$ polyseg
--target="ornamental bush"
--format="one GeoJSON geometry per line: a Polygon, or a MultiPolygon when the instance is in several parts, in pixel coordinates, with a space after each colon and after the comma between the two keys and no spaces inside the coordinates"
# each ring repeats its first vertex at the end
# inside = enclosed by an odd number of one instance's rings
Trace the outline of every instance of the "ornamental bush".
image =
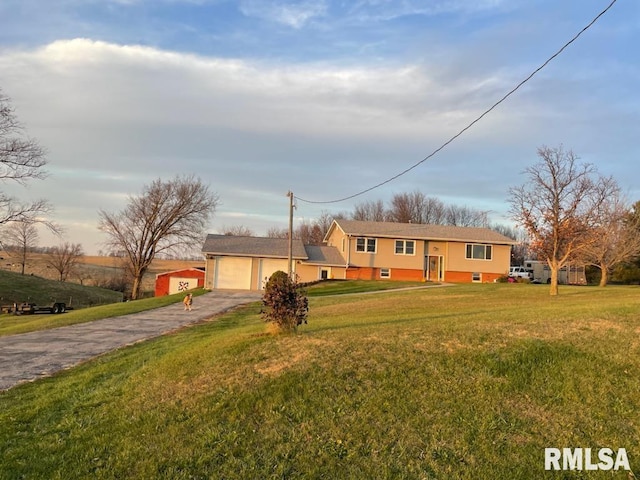
{"type": "Polygon", "coordinates": [[[262,300],[263,306],[261,313],[263,319],[267,322],[271,322],[278,326],[280,330],[287,331],[295,331],[300,324],[307,323],[308,305],[308,299],[304,290],[301,285],[291,278],[284,271],[276,271],[269,279],[266,285],[262,300]]]}

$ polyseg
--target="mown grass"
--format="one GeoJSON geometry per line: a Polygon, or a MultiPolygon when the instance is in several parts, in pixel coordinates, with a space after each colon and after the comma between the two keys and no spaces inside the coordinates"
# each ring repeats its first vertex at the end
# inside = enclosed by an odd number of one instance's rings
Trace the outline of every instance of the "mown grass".
{"type": "MultiPolygon", "coordinates": [[[[165,306],[182,301],[184,293],[175,294],[133,301],[108,304],[76,310],[70,310],[62,314],[43,314],[21,315],[5,314],[0,316],[0,337],[3,336],[30,332],[88,322],[96,320],[135,313],[165,306]]],[[[193,290],[194,296],[204,294],[205,290],[201,288],[193,290]]]]}
{"type": "MultiPolygon", "coordinates": [[[[142,299],[128,302],[122,302],[75,310],[71,310],[61,315],[40,314],[34,315],[18,315],[8,314],[0,315],[0,336],[31,332],[45,329],[49,329],[97,320],[103,318],[125,315],[165,306],[181,301],[184,294],[180,293],[172,295],[142,299]]],[[[308,286],[307,291],[309,296],[319,296],[358,293],[401,288],[409,286],[422,286],[426,284],[413,282],[367,281],[326,281],[308,286]]],[[[207,292],[203,289],[197,289],[192,292],[197,296],[207,292]]],[[[67,285],[59,282],[52,282],[58,285],[67,285]]],[[[87,287],[75,286],[82,289],[87,287]]],[[[40,282],[42,278],[35,281],[40,282]]]]}
{"type": "Polygon", "coordinates": [[[632,469],[640,469],[640,290],[636,287],[563,287],[558,298],[550,298],[544,285],[476,285],[363,295],[311,298],[310,322],[293,335],[267,335],[256,304],[234,311],[218,320],[109,354],[51,378],[13,388],[0,396],[0,478],[224,478],[228,479],[301,478],[436,478],[441,479],[630,478],[628,472],[544,472],[544,447],[626,447],[632,469]]]}
{"type": "Polygon", "coordinates": [[[306,289],[309,297],[322,296],[372,292],[396,289],[416,287],[422,287],[435,284],[420,282],[404,282],[381,280],[374,281],[358,280],[329,280],[311,284],[306,289]]]}
{"type": "Polygon", "coordinates": [[[17,273],[0,270],[0,305],[27,302],[42,305],[48,305],[54,302],[64,302],[76,308],[83,308],[91,306],[107,304],[122,301],[122,293],[98,287],[89,287],[69,282],[61,282],[30,275],[21,275],[17,273]]]}

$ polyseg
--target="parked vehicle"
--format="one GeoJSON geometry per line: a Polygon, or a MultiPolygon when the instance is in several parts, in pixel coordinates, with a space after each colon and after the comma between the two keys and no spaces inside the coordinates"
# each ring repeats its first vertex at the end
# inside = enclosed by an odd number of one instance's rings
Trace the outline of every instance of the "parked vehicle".
{"type": "MultiPolygon", "coordinates": [[[[585,265],[571,265],[566,265],[558,271],[558,283],[562,284],[581,285],[586,285],[585,265]]],[[[540,283],[547,284],[551,283],[551,270],[547,262],[535,260],[526,260],[525,265],[532,273],[532,279],[533,283],[540,283]]]]}
{"type": "Polygon", "coordinates": [[[512,266],[509,271],[508,276],[512,278],[526,278],[531,280],[533,279],[533,275],[532,271],[528,269],[523,266],[512,266]]]}

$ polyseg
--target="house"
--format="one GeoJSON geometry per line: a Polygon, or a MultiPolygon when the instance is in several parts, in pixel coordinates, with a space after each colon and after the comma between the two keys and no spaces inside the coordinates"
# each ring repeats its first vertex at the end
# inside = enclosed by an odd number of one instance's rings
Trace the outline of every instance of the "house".
{"type": "Polygon", "coordinates": [[[345,279],[372,279],[417,280],[459,282],[492,282],[509,271],[511,248],[516,242],[488,228],[462,227],[452,226],[342,220],[334,220],[324,239],[327,245],[335,247],[344,259],[346,267],[345,279]]]}
{"type": "MultiPolygon", "coordinates": [[[[292,270],[302,283],[321,279],[378,279],[463,282],[490,282],[507,273],[510,265],[511,248],[516,242],[490,229],[481,228],[340,220],[335,220],[326,235],[322,246],[305,245],[299,240],[294,240],[292,246],[292,270]]],[[[289,239],[257,237],[216,235],[210,234],[206,238],[202,251],[205,257],[205,289],[240,289],[261,290],[272,273],[278,270],[287,271],[289,239]]]]}
{"type": "Polygon", "coordinates": [[[155,286],[155,296],[160,296],[177,293],[195,288],[204,286],[205,269],[197,267],[195,268],[190,268],[161,273],[156,275],[155,286]]]}

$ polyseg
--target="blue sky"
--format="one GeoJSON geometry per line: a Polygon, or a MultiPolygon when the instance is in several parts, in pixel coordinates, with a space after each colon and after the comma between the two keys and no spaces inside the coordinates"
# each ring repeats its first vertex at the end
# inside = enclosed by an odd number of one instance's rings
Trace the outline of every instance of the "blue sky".
{"type": "MultiPolygon", "coordinates": [[[[427,156],[532,72],[610,3],[606,0],[476,0],[233,1],[217,0],[3,0],[0,4],[0,87],[11,99],[28,132],[48,150],[50,177],[25,189],[6,184],[2,187],[22,198],[47,197],[56,207],[55,219],[67,229],[65,240],[82,243],[88,253],[99,251],[103,238],[97,230],[98,209],[117,211],[147,183],[179,174],[196,174],[219,194],[221,203],[209,230],[213,233],[226,226],[243,225],[262,235],[270,227],[286,227],[288,215],[287,190],[307,200],[328,201],[348,196],[388,179],[427,156]]],[[[614,175],[631,201],[640,199],[639,125],[640,119],[640,3],[634,0],[618,0],[600,20],[513,96],[431,160],[385,186],[346,202],[322,204],[297,203],[296,221],[313,220],[321,211],[342,212],[365,200],[388,200],[394,193],[418,190],[447,202],[490,211],[494,222],[509,224],[507,190],[524,182],[523,170],[537,161],[536,148],[563,144],[606,175],[614,175]]],[[[42,231],[42,244],[58,243],[42,231]]]]}

